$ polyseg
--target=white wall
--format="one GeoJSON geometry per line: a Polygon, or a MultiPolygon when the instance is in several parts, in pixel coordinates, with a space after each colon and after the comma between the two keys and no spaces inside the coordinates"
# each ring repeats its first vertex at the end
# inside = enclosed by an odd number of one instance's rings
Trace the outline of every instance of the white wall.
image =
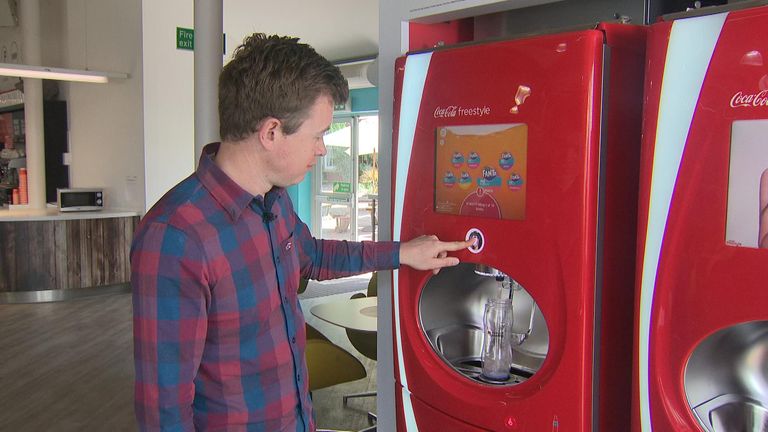
{"type": "Polygon", "coordinates": [[[69,129],[69,143],[72,160],[70,168],[70,183],[72,187],[101,187],[105,189],[106,203],[109,207],[140,211],[144,209],[142,112],[141,41],[141,4],[139,0],[101,0],[97,1],[67,0],[63,16],[61,53],[64,67],[129,73],[130,77],[125,80],[112,80],[107,84],[75,83],[62,83],[61,88],[68,101],[69,129]]]}
{"type": "MultiPolygon", "coordinates": [[[[57,50],[44,43],[43,53],[60,53],[63,59],[61,66],[130,73],[128,80],[113,80],[108,84],[62,83],[62,92],[68,101],[70,121],[71,183],[73,187],[99,186],[105,188],[109,206],[145,212],[168,190],[194,170],[193,52],[175,49],[176,27],[192,28],[193,16],[192,2],[184,0],[66,0],[62,28],[61,47],[57,50]]],[[[62,0],[45,0],[52,3],[62,0]]]]}
{"type": "MultiPolygon", "coordinates": [[[[114,208],[143,211],[145,207],[143,162],[141,50],[141,0],[40,0],[41,46],[41,64],[46,66],[124,72],[130,75],[129,79],[112,81],[108,84],[97,84],[58,82],[59,99],[67,101],[69,129],[69,148],[72,159],[70,170],[70,183],[72,187],[103,187],[106,193],[107,205],[114,208]]],[[[21,43],[21,29],[25,22],[22,16],[20,26],[0,29],[0,42],[10,47],[13,41],[18,41],[19,58],[8,62],[24,63],[24,48],[21,43]]],[[[12,88],[17,79],[2,77],[0,81],[0,89],[12,88]]]]}
{"type": "Polygon", "coordinates": [[[143,69],[144,89],[143,99],[144,109],[144,170],[146,186],[146,208],[150,208],[168,189],[194,171],[194,91],[193,78],[194,60],[192,51],[176,50],[176,27],[193,28],[193,2],[189,0],[142,0],[144,65],[143,69]]]}

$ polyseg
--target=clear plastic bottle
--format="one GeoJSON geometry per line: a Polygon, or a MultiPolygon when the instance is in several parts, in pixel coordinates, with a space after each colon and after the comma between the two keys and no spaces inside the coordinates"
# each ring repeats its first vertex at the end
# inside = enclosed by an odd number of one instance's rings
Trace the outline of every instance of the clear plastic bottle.
{"type": "Polygon", "coordinates": [[[512,300],[508,298],[493,298],[488,300],[485,306],[483,323],[484,329],[482,356],[482,379],[493,382],[504,382],[509,380],[512,357],[512,329],[513,319],[512,300]]]}

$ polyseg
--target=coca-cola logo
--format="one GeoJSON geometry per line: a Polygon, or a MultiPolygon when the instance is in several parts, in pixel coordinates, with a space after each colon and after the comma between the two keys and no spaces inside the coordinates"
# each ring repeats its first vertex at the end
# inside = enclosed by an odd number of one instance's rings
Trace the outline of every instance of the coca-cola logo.
{"type": "Polygon", "coordinates": [[[732,108],[741,107],[755,107],[768,106],[768,90],[763,90],[757,93],[747,94],[740,91],[733,95],[730,101],[730,105],[732,108]]]}
{"type": "Polygon", "coordinates": [[[433,114],[434,118],[470,117],[481,117],[491,115],[491,108],[488,106],[471,106],[467,107],[465,106],[451,105],[449,106],[437,106],[435,109],[433,114]]]}
{"type": "Polygon", "coordinates": [[[456,117],[458,108],[457,106],[453,106],[441,107],[437,106],[434,112],[434,118],[456,117]]]}

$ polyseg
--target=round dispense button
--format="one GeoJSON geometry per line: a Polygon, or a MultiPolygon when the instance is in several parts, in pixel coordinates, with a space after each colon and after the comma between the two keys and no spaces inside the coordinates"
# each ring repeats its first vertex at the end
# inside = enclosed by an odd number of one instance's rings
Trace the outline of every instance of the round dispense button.
{"type": "Polygon", "coordinates": [[[471,228],[467,233],[465,237],[466,240],[474,240],[473,244],[467,248],[470,252],[476,254],[481,252],[484,247],[485,243],[484,236],[480,230],[476,228],[471,228]]]}

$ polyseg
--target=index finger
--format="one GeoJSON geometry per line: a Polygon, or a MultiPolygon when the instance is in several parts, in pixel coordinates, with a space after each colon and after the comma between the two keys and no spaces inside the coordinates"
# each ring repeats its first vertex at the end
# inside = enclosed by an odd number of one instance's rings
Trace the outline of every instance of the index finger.
{"type": "Polygon", "coordinates": [[[470,240],[461,241],[445,242],[441,242],[441,245],[444,251],[456,251],[467,248],[471,246],[475,243],[475,239],[468,239],[470,240]]]}

